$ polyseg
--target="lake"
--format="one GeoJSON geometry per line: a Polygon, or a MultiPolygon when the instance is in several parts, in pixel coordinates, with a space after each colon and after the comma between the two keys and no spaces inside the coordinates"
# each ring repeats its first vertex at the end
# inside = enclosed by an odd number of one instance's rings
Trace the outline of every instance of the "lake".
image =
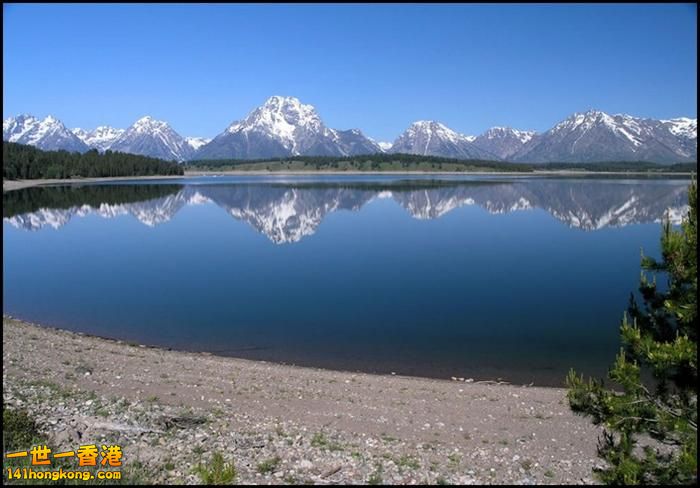
{"type": "Polygon", "coordinates": [[[677,224],[687,210],[687,179],[482,176],[325,175],[321,176],[223,176],[32,188],[3,193],[3,313],[31,321],[101,336],[173,348],[325,368],[446,378],[501,379],[515,383],[562,386],[569,367],[602,377],[619,349],[619,322],[640,277],[640,250],[658,257],[661,220],[665,213],[677,224]]]}

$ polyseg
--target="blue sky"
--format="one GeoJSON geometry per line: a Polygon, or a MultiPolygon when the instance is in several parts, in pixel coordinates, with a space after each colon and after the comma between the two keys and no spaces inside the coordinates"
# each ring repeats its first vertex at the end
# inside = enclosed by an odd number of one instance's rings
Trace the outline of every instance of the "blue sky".
{"type": "Polygon", "coordinates": [[[20,113],[57,116],[69,127],[91,128],[103,124],[124,128],[145,114],[168,121],[183,136],[214,136],[274,95],[291,95],[313,105],[330,128],[359,128],[377,140],[394,140],[413,120],[435,119],[464,134],[478,134],[495,124],[544,131],[573,112],[591,108],[652,118],[697,117],[697,12],[694,4],[658,5],[250,5],[79,5],[3,5],[3,118],[20,113]]]}

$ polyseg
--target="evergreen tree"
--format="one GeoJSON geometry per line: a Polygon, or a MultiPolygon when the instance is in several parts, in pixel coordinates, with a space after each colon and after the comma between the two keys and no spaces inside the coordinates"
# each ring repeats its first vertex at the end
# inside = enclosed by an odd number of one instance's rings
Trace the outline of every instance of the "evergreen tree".
{"type": "Polygon", "coordinates": [[[64,150],[52,151],[44,151],[32,146],[7,142],[3,142],[3,179],[70,178],[83,177],[135,176],[152,175],[184,175],[184,168],[180,164],[145,156],[107,151],[103,154],[93,149],[82,154],[69,152],[64,150]]]}
{"type": "Polygon", "coordinates": [[[660,262],[643,255],[640,294],[644,303],[641,307],[632,296],[620,329],[623,346],[609,372],[609,378],[619,388],[609,389],[599,380],[586,381],[572,370],[567,378],[569,403],[573,411],[592,417],[594,423],[603,425],[605,430],[598,444],[598,455],[607,461],[608,467],[597,472],[602,481],[609,484],[697,484],[697,183],[694,179],[689,188],[690,209],[679,230],[674,230],[668,221],[664,222],[661,242],[662,258],[660,262]],[[667,278],[667,286],[657,286],[657,276],[667,278]]]}

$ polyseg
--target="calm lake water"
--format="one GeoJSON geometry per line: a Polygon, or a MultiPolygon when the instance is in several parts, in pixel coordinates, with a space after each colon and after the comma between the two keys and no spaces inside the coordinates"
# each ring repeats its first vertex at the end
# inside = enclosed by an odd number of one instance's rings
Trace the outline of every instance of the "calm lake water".
{"type": "Polygon", "coordinates": [[[658,256],[661,218],[667,210],[676,223],[685,212],[688,180],[595,178],[386,176],[206,177],[132,183],[34,188],[3,194],[3,312],[40,323],[98,335],[169,347],[319,367],[447,378],[452,376],[561,386],[569,367],[602,377],[619,347],[618,327],[631,292],[638,288],[640,251],[658,256]]]}

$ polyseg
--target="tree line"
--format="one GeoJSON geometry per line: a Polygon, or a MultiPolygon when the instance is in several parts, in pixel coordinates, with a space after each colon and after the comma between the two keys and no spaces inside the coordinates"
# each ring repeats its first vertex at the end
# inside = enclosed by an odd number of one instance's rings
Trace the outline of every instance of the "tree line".
{"type": "Polygon", "coordinates": [[[397,170],[446,171],[480,171],[529,172],[540,171],[577,170],[597,172],[630,172],[634,171],[657,172],[697,172],[697,163],[662,164],[639,161],[618,161],[579,163],[554,162],[541,164],[472,159],[461,159],[411,154],[378,153],[374,154],[342,157],[336,156],[299,156],[279,158],[248,159],[193,160],[186,163],[186,168],[192,170],[282,170],[286,169],[340,171],[354,170],[359,171],[393,171],[397,170]]]}
{"type": "Polygon", "coordinates": [[[308,170],[354,170],[371,171],[394,170],[439,170],[479,169],[495,171],[533,171],[530,165],[498,161],[471,159],[461,159],[424,155],[393,153],[378,153],[374,154],[351,156],[299,156],[279,158],[249,159],[192,160],[185,164],[192,169],[264,169],[268,165],[271,169],[291,165],[308,170]]]}
{"type": "Polygon", "coordinates": [[[93,150],[84,153],[70,152],[64,150],[54,151],[44,151],[32,146],[8,142],[3,142],[3,179],[21,179],[97,177],[145,176],[150,175],[184,175],[184,170],[180,164],[150,157],[110,151],[103,153],[93,150]]]}

